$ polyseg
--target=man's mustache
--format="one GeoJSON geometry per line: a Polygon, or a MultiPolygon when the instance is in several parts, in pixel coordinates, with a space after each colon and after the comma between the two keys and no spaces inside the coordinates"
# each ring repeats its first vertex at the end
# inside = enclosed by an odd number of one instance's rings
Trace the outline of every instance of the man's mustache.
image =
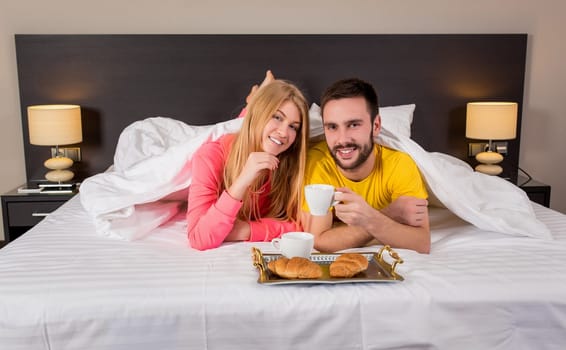
{"type": "Polygon", "coordinates": [[[345,144],[341,144],[335,145],[332,149],[333,152],[336,152],[341,149],[346,148],[359,148],[361,147],[357,144],[353,143],[349,143],[345,144]]]}

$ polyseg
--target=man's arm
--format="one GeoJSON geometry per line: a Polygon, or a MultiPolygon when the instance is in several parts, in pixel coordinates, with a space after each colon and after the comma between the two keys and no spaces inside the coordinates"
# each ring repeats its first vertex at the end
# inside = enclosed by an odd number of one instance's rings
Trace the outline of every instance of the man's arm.
{"type": "Polygon", "coordinates": [[[342,224],[333,228],[333,217],[331,211],[325,216],[314,216],[309,213],[302,211],[302,220],[304,231],[314,234],[314,248],[322,252],[333,252],[345,249],[360,247],[365,245],[375,238],[369,234],[364,230],[358,227],[352,227],[342,224]]]}
{"type": "Polygon", "coordinates": [[[412,226],[422,226],[425,222],[425,217],[428,218],[428,201],[425,199],[409,196],[401,196],[395,200],[387,207],[381,210],[381,212],[396,222],[412,226]]]}
{"type": "Polygon", "coordinates": [[[375,210],[374,216],[365,221],[363,228],[368,232],[376,239],[382,243],[395,247],[414,250],[420,253],[428,254],[430,251],[430,231],[428,214],[423,218],[421,226],[412,226],[398,222],[390,218],[379,211],[375,210]]]}
{"type": "Polygon", "coordinates": [[[303,223],[305,230],[315,235],[315,248],[320,251],[329,252],[364,246],[372,240],[376,239],[383,244],[387,244],[393,247],[411,249],[421,253],[430,253],[430,234],[427,200],[409,197],[401,197],[381,212],[368,205],[363,198],[347,189],[339,189],[343,194],[337,194],[336,199],[343,202],[335,206],[336,215],[345,224],[332,228],[332,214],[330,213],[325,216],[313,216],[303,211],[303,223]],[[412,223],[413,227],[406,223],[412,223]]]}
{"type": "MultiPolygon", "coordinates": [[[[421,253],[430,253],[430,233],[428,211],[426,206],[417,208],[419,215],[413,215],[415,214],[411,209],[409,219],[401,217],[400,221],[419,219],[420,226],[412,226],[398,222],[372,207],[359,195],[346,188],[340,188],[340,193],[336,195],[336,199],[342,202],[335,206],[336,216],[343,222],[349,226],[356,226],[364,230],[370,235],[382,243],[401,248],[411,249],[421,253]]],[[[389,212],[399,214],[401,211],[393,204],[389,207],[389,212]]],[[[408,200],[400,203],[422,203],[419,201],[411,201],[409,197],[408,200]]],[[[412,209],[413,205],[404,205],[412,209]]]]}
{"type": "MultiPolygon", "coordinates": [[[[375,215],[373,219],[368,219],[364,227],[349,225],[342,223],[337,226],[325,225],[320,222],[324,217],[313,216],[306,212],[303,212],[303,218],[306,232],[312,233],[315,237],[315,249],[324,252],[333,252],[346,249],[361,247],[366,245],[374,239],[378,240],[382,244],[387,244],[393,247],[411,249],[421,253],[429,253],[430,249],[430,235],[428,217],[422,222],[422,226],[416,227],[399,223],[374,209],[375,215]]],[[[328,214],[330,220],[332,220],[332,214],[328,214]]]]}

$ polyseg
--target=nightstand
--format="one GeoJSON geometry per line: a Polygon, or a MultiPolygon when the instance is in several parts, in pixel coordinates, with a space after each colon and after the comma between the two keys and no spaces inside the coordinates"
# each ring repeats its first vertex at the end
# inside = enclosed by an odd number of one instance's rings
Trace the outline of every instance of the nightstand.
{"type": "Polygon", "coordinates": [[[9,243],[24,233],[39,222],[46,216],[74,196],[77,192],[61,194],[23,193],[18,193],[17,188],[1,196],[3,224],[5,240],[5,244],[9,243]]]}
{"type": "Polygon", "coordinates": [[[551,186],[537,181],[532,179],[527,182],[527,178],[522,177],[518,176],[517,185],[526,192],[531,201],[538,203],[549,208],[550,202],[551,186]]]}

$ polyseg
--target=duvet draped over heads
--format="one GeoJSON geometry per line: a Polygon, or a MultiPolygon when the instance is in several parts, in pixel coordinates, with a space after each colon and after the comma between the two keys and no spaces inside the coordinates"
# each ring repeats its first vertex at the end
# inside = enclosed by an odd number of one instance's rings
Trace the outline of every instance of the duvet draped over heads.
{"type": "MultiPolygon", "coordinates": [[[[187,197],[187,189],[191,182],[191,158],[195,151],[205,142],[239,130],[242,122],[241,118],[206,126],[192,126],[177,120],[160,117],[154,117],[133,123],[122,132],[117,147],[113,165],[109,170],[86,179],[81,186],[81,203],[94,221],[97,233],[111,238],[129,241],[144,238],[155,228],[167,221],[184,207],[183,202],[187,197]]],[[[548,228],[536,218],[529,199],[523,191],[504,179],[475,172],[467,163],[446,154],[427,152],[409,137],[415,104],[380,108],[382,128],[376,141],[386,146],[408,153],[415,161],[425,180],[433,203],[437,201],[461,218],[481,229],[507,234],[547,239],[553,239],[548,228]]],[[[313,104],[310,110],[311,137],[320,137],[323,133],[319,107],[313,104]]]]}

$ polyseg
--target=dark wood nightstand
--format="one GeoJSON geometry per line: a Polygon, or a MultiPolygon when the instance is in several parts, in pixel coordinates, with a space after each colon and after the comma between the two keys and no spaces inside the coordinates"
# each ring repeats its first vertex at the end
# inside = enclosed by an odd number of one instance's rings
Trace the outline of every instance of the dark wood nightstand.
{"type": "Polygon", "coordinates": [[[39,222],[46,216],[74,196],[77,192],[61,194],[27,193],[19,193],[17,188],[1,196],[3,224],[5,240],[4,244],[9,243],[24,233],[39,222]]]}
{"type": "Polygon", "coordinates": [[[517,185],[526,192],[531,201],[538,203],[549,208],[550,202],[551,186],[537,181],[532,179],[527,181],[529,179],[519,176],[517,181],[517,185]]]}

